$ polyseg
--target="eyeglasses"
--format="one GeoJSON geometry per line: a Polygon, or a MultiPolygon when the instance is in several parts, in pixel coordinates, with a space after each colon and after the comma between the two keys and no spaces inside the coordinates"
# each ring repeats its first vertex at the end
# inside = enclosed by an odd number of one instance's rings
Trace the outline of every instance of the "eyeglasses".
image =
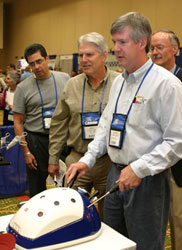
{"type": "Polygon", "coordinates": [[[12,79],[10,77],[6,77],[5,80],[10,81],[12,79]]]}
{"type": "Polygon", "coordinates": [[[34,67],[37,63],[39,65],[43,63],[44,59],[37,59],[37,60],[33,62],[29,62],[30,67],[34,67]]]}
{"type": "Polygon", "coordinates": [[[151,51],[153,52],[155,48],[157,51],[163,51],[165,48],[170,47],[172,46],[170,45],[166,46],[162,45],[158,45],[154,46],[151,46],[151,51]]]}

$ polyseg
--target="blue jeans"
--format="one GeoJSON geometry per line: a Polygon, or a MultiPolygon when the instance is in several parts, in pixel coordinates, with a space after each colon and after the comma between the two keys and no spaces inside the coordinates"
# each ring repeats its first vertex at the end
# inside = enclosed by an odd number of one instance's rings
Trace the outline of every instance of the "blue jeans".
{"type": "MultiPolygon", "coordinates": [[[[169,213],[170,195],[169,175],[169,171],[167,170],[163,172],[154,176],[150,176],[143,178],[141,184],[137,187],[133,189],[122,192],[118,191],[107,196],[106,197],[104,203],[104,222],[111,227],[120,233],[137,243],[137,250],[164,250],[164,245],[169,213]]],[[[113,163],[108,176],[107,189],[108,191],[119,177],[121,170],[113,163]]]]}

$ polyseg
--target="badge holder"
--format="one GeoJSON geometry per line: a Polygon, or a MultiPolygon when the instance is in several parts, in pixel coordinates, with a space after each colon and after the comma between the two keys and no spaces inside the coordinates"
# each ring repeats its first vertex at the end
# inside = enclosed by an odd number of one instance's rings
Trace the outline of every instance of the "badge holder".
{"type": "Polygon", "coordinates": [[[125,136],[126,130],[125,131],[125,126],[127,118],[127,115],[121,114],[113,114],[113,119],[111,124],[110,135],[109,142],[109,146],[112,147],[121,149],[122,147],[125,136]]]}
{"type": "Polygon", "coordinates": [[[93,139],[95,135],[96,129],[97,129],[100,118],[100,116],[99,112],[91,112],[89,113],[81,113],[81,117],[82,131],[82,139],[84,140],[93,139]]]}
{"type": "Polygon", "coordinates": [[[55,108],[43,108],[42,112],[43,116],[43,125],[44,129],[48,129],[50,128],[51,120],[52,117],[54,112],[55,108]]]}
{"type": "Polygon", "coordinates": [[[11,110],[9,110],[8,115],[8,121],[13,121],[13,111],[11,110]]]}

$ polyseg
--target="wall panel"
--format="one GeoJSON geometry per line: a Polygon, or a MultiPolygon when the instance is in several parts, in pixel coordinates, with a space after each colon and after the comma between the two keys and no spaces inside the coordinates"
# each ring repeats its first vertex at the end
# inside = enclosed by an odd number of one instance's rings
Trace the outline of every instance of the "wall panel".
{"type": "Polygon", "coordinates": [[[4,48],[3,47],[3,19],[4,13],[3,6],[3,2],[0,1],[0,49],[4,48]]]}
{"type": "Polygon", "coordinates": [[[182,4],[181,0],[155,0],[151,1],[137,0],[75,0],[24,0],[4,0],[5,11],[4,14],[5,15],[4,28],[5,32],[4,37],[4,49],[0,53],[0,67],[4,67],[10,62],[16,63],[23,55],[24,50],[27,45],[36,42],[42,43],[46,47],[49,54],[65,54],[77,52],[77,40],[79,36],[88,32],[95,31],[102,34],[106,37],[110,49],[113,47],[109,31],[112,23],[118,16],[130,11],[138,11],[140,12],[149,18],[153,30],[164,28],[168,28],[174,30],[181,40],[182,34],[182,30],[178,21],[180,16],[180,12],[182,8],[182,4]]]}

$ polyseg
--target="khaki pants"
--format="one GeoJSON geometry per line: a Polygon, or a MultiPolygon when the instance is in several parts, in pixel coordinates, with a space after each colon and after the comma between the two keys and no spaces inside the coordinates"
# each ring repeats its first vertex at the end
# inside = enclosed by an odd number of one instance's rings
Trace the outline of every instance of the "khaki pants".
{"type": "Polygon", "coordinates": [[[182,187],[178,187],[177,184],[176,184],[172,174],[171,175],[171,180],[170,178],[171,186],[171,194],[170,213],[169,220],[170,224],[171,236],[172,250],[181,250],[182,248],[182,187]]]}
{"type": "MultiPolygon", "coordinates": [[[[87,172],[87,174],[81,177],[77,180],[75,182],[73,186],[74,189],[77,189],[79,187],[86,189],[89,193],[91,192],[92,188],[99,191],[99,193],[98,198],[103,195],[105,194],[106,185],[107,181],[107,177],[109,172],[109,170],[112,164],[110,159],[108,155],[104,155],[104,156],[97,160],[95,165],[87,172]]],[[[66,164],[68,168],[72,163],[79,161],[79,159],[84,155],[81,153],[79,153],[74,150],[72,150],[70,154],[66,159],[66,164]]],[[[99,214],[101,220],[103,220],[103,209],[104,199],[102,199],[102,200],[98,202],[99,214]]]]}

